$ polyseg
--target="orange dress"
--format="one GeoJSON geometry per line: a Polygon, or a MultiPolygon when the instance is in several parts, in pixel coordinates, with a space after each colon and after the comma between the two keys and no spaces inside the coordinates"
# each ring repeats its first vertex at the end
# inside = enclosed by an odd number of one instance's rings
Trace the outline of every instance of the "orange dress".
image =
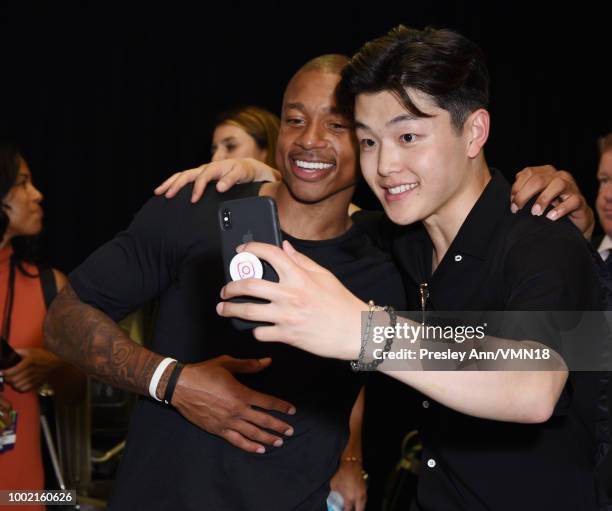
{"type": "MultiPolygon", "coordinates": [[[[36,389],[26,393],[19,393],[5,382],[2,396],[9,401],[18,413],[16,437],[16,443],[13,449],[0,454],[0,489],[42,490],[44,486],[44,474],[41,453],[41,436],[39,402],[36,389]]],[[[27,277],[16,268],[15,277],[15,287],[9,344],[14,348],[43,347],[43,322],[46,310],[40,279],[27,277]]],[[[9,246],[0,250],[0,325],[3,325],[5,305],[9,281],[9,260],[13,249],[9,246]]],[[[21,506],[0,506],[3,511],[45,510],[43,505],[21,506]]],[[[24,264],[24,268],[31,274],[38,274],[36,266],[24,264]]]]}

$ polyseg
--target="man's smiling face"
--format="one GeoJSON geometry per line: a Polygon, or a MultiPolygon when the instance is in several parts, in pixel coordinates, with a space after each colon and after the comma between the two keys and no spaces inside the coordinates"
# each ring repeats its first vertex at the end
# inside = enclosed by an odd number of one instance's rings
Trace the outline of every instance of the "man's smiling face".
{"type": "Polygon", "coordinates": [[[294,198],[302,202],[317,203],[348,189],[352,192],[358,178],[356,141],[348,121],[337,111],[335,99],[335,88],[340,78],[339,74],[317,71],[302,71],[293,77],[286,89],[283,101],[280,131],[277,144],[276,161],[284,182],[294,198]]]}
{"type": "Polygon", "coordinates": [[[466,141],[464,133],[459,131],[453,126],[449,112],[437,106],[431,97],[418,91],[408,90],[416,106],[431,117],[418,117],[408,111],[390,91],[358,95],[355,104],[355,121],[357,137],[360,147],[361,168],[367,182],[381,202],[388,216],[393,222],[404,225],[423,220],[440,213],[457,197],[465,182],[466,141]]]}

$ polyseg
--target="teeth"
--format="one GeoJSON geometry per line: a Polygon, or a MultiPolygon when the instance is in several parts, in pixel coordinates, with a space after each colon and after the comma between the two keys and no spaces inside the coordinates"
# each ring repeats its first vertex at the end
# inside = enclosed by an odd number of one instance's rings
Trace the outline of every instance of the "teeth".
{"type": "Polygon", "coordinates": [[[392,188],[388,188],[388,192],[392,194],[397,194],[402,193],[406,191],[411,190],[417,187],[419,183],[412,183],[408,184],[403,184],[392,188]]]}
{"type": "Polygon", "coordinates": [[[307,170],[320,170],[329,169],[333,167],[333,163],[313,162],[300,160],[296,160],[296,164],[299,168],[307,170]]]}

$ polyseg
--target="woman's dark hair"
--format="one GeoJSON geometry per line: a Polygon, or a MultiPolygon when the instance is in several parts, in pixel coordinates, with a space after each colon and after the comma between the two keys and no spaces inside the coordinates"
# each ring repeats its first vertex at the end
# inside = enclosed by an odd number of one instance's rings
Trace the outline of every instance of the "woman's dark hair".
{"type": "MultiPolygon", "coordinates": [[[[0,239],[3,239],[9,224],[9,218],[5,210],[4,202],[12,187],[15,185],[22,159],[21,154],[15,144],[8,142],[0,142],[0,199],[2,202],[0,209],[0,239]]],[[[33,277],[38,275],[33,275],[26,271],[21,263],[26,262],[34,264],[38,262],[37,252],[38,244],[38,236],[20,236],[11,238],[14,256],[17,262],[18,268],[25,274],[33,277]]]]}
{"type": "Polygon", "coordinates": [[[408,88],[420,91],[431,97],[439,107],[449,112],[452,123],[457,130],[461,130],[468,115],[479,108],[486,108],[489,100],[489,77],[482,50],[475,44],[463,36],[451,30],[427,28],[423,30],[412,29],[399,25],[386,35],[365,44],[344,69],[338,89],[338,103],[352,117],[355,97],[360,94],[388,91],[395,95],[410,112],[419,117],[430,117],[417,107],[407,91],[408,88]]]}
{"type": "Polygon", "coordinates": [[[264,109],[254,106],[248,106],[234,109],[219,114],[215,126],[219,126],[223,124],[231,124],[240,127],[254,139],[258,148],[262,150],[267,150],[265,163],[271,167],[275,167],[275,158],[276,146],[280,125],[280,120],[276,115],[264,109]]]}

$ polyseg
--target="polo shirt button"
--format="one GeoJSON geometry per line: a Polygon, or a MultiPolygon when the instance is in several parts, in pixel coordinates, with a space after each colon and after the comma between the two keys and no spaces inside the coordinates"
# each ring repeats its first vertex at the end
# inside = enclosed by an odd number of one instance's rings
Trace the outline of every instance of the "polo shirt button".
{"type": "Polygon", "coordinates": [[[429,402],[428,400],[424,400],[422,403],[423,408],[427,409],[428,407],[429,409],[429,402]]]}
{"type": "Polygon", "coordinates": [[[459,255],[456,255],[454,259],[455,259],[456,262],[461,262],[462,260],[462,256],[458,254],[459,255]]]}
{"type": "Polygon", "coordinates": [[[436,461],[433,459],[429,459],[427,462],[427,466],[430,468],[434,468],[436,465],[436,461]]]}

